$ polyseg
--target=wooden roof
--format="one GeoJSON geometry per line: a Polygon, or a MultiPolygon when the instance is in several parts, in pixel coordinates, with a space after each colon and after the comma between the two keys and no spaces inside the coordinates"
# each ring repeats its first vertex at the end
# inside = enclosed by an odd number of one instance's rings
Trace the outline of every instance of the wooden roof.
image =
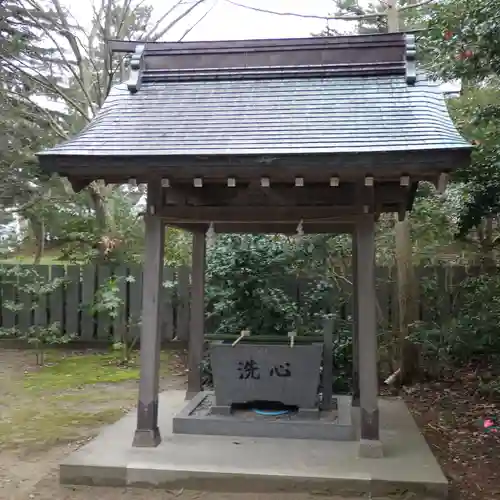
{"type": "Polygon", "coordinates": [[[289,175],[300,175],[323,182],[335,174],[349,178],[376,174],[386,179],[412,173],[413,178],[433,180],[441,172],[447,172],[469,162],[470,146],[458,133],[450,119],[443,96],[436,87],[416,71],[413,35],[391,34],[321,38],[211,42],[149,43],[111,41],[110,48],[115,52],[132,52],[130,80],[115,87],[98,114],[88,127],[68,141],[38,155],[42,169],[86,182],[100,178],[113,182],[125,182],[132,177],[142,181],[153,177],[190,178],[197,176],[225,180],[229,174],[239,178],[271,177],[282,180],[289,175]]]}

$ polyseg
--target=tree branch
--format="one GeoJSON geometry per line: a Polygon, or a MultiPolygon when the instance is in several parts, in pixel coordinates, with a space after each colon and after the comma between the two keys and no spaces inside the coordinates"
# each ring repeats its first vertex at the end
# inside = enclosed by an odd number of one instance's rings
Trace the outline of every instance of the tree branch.
{"type": "MultiPolygon", "coordinates": [[[[87,92],[86,85],[87,68],[85,67],[84,60],[81,53],[80,48],[75,36],[72,32],[72,28],[67,19],[66,14],[59,0],[51,0],[55,8],[62,26],[65,30],[61,33],[68,42],[75,57],[77,65],[79,69],[80,77],[78,81],[88,101],[93,113],[95,112],[92,100],[87,92]]],[[[79,24],[77,28],[82,31],[84,31],[79,24]]]]}
{"type": "Polygon", "coordinates": [[[45,89],[56,94],[60,97],[72,108],[79,113],[89,122],[89,116],[81,106],[67,95],[56,85],[47,80],[47,78],[38,70],[34,69],[22,60],[11,55],[9,59],[1,55],[0,56],[0,61],[4,61],[6,65],[11,67],[15,71],[20,71],[25,76],[45,89]],[[15,61],[22,66],[19,66],[12,63],[15,61]],[[32,72],[35,72],[39,77],[35,76],[32,72]],[[26,66],[27,70],[22,68],[26,66]]]}
{"type": "MultiPolygon", "coordinates": [[[[42,114],[47,121],[52,130],[63,140],[67,140],[68,136],[66,132],[56,120],[50,111],[45,108],[29,98],[29,97],[15,92],[11,90],[5,89],[2,92],[7,95],[11,95],[15,100],[23,101],[26,105],[35,109],[38,113],[42,114]]],[[[40,118],[25,111],[22,112],[31,118],[40,118]]]]}
{"type": "MultiPolygon", "coordinates": [[[[235,6],[254,11],[274,15],[292,17],[297,17],[305,19],[335,20],[350,21],[356,21],[376,18],[389,15],[386,12],[372,13],[354,16],[350,15],[341,16],[317,15],[303,14],[291,12],[281,12],[255,7],[248,5],[242,4],[233,0],[225,0],[226,2],[235,6]]],[[[420,7],[434,2],[437,0],[424,0],[415,4],[402,6],[398,8],[399,12],[420,7]]]]}
{"type": "MultiPolygon", "coordinates": [[[[54,36],[45,26],[40,25],[39,27],[55,46],[65,64],[66,67],[71,73],[77,82],[83,93],[93,114],[95,114],[95,108],[92,100],[87,90],[85,65],[75,37],[71,31],[71,27],[67,21],[64,11],[58,0],[51,0],[59,17],[59,20],[63,29],[57,29],[57,32],[66,39],[70,46],[75,59],[75,63],[79,70],[79,75],[75,70],[72,63],[66,57],[63,49],[54,36]]],[[[34,9],[41,9],[41,6],[34,0],[26,0],[34,9]]],[[[28,14],[35,24],[36,20],[29,11],[28,14]]],[[[88,119],[88,113],[85,114],[88,119]]],[[[58,28],[56,25],[54,28],[58,28]]]]}
{"type": "Polygon", "coordinates": [[[184,0],[178,0],[176,4],[172,7],[162,16],[160,18],[153,27],[145,36],[141,37],[141,39],[145,39],[147,40],[152,37],[154,33],[168,16],[180,5],[184,3],[184,0]]]}
{"type": "Polygon", "coordinates": [[[209,9],[191,26],[187,29],[179,39],[178,41],[181,41],[195,28],[210,14],[217,4],[219,0],[214,0],[214,1],[209,9]]]}
{"type": "Polygon", "coordinates": [[[192,6],[187,9],[170,23],[160,32],[152,36],[153,41],[159,40],[161,38],[174,26],[183,19],[187,16],[196,8],[206,0],[197,0],[192,6]]]}

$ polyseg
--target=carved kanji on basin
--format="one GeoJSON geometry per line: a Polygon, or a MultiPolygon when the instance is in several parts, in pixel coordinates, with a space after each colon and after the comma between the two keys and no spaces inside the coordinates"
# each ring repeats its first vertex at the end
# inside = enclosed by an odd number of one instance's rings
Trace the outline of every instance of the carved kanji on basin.
{"type": "Polygon", "coordinates": [[[274,402],[306,409],[318,408],[318,389],[320,381],[320,370],[323,344],[299,345],[272,345],[240,343],[234,346],[224,343],[212,343],[211,348],[211,361],[216,403],[219,407],[261,401],[274,402]]]}

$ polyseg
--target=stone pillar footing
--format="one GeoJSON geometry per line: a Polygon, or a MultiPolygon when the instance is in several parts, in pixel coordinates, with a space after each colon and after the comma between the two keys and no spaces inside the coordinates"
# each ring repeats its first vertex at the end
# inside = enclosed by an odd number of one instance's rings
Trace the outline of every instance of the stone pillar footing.
{"type": "Polygon", "coordinates": [[[231,406],[221,405],[213,405],[210,409],[210,413],[216,415],[228,416],[232,415],[232,411],[231,406]]]}
{"type": "Polygon", "coordinates": [[[299,408],[297,412],[297,414],[298,418],[308,420],[315,420],[319,419],[320,415],[320,413],[319,409],[315,408],[299,408]]]}
{"type": "Polygon", "coordinates": [[[384,455],[383,450],[383,446],[380,440],[373,440],[361,439],[359,443],[359,458],[383,458],[384,455]]]}
{"type": "Polygon", "coordinates": [[[158,427],[151,430],[140,429],[136,429],[132,445],[134,447],[142,447],[153,448],[158,446],[161,442],[161,437],[160,432],[158,427]]]}
{"type": "Polygon", "coordinates": [[[185,400],[190,400],[194,398],[200,391],[186,391],[185,400]]]}

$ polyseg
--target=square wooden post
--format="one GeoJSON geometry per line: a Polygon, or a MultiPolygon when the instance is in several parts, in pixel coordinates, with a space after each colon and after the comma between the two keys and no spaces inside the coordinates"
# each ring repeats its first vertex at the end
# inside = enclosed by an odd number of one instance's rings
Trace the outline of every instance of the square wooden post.
{"type": "Polygon", "coordinates": [[[192,249],[192,269],[190,323],[188,345],[188,383],[186,399],[190,399],[198,393],[201,389],[201,363],[203,358],[204,346],[205,306],[204,308],[205,280],[206,239],[204,230],[193,232],[192,249]]]}
{"type": "Polygon", "coordinates": [[[377,349],[376,293],[375,284],[375,224],[374,213],[359,215],[356,227],[356,244],[355,261],[357,286],[356,291],[357,298],[356,302],[358,329],[359,375],[360,401],[360,456],[372,458],[382,457],[383,451],[379,436],[379,427],[377,349]]]}
{"type": "Polygon", "coordinates": [[[139,395],[137,414],[137,426],[132,446],[139,447],[157,447],[161,440],[158,424],[159,371],[160,367],[161,333],[160,311],[163,271],[165,227],[163,221],[156,215],[161,193],[161,184],[159,193],[157,184],[148,183],[147,212],[145,216],[145,249],[143,279],[142,320],[140,343],[140,372],[139,395]]]}
{"type": "Polygon", "coordinates": [[[352,290],[353,300],[352,312],[353,316],[352,323],[352,353],[353,363],[352,372],[353,384],[352,405],[354,407],[359,408],[360,403],[359,384],[359,325],[358,302],[358,290],[357,253],[357,231],[355,230],[352,235],[352,265],[351,263],[353,286],[352,290]]]}

